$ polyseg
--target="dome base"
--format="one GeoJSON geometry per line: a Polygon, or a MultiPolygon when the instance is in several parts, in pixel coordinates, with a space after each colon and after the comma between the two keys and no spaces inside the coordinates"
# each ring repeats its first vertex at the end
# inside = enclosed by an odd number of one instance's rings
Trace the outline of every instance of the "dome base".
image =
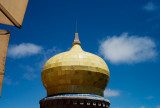
{"type": "Polygon", "coordinates": [[[97,95],[87,94],[63,94],[65,95],[60,95],[49,97],[43,98],[45,99],[40,100],[40,108],[109,108],[110,106],[110,102],[106,99],[103,97],[97,95]]]}
{"type": "Polygon", "coordinates": [[[47,92],[47,96],[54,96],[50,94],[56,93],[57,94],[63,94],[61,93],[66,94],[73,92],[71,93],[74,94],[79,93],[86,94],[90,94],[88,93],[96,94],[102,96],[103,96],[103,91],[105,90],[91,86],[87,85],[89,86],[85,85],[81,86],[83,85],[79,86],[80,85],[61,85],[63,86],[60,85],[55,87],[54,86],[48,89],[47,92]]]}

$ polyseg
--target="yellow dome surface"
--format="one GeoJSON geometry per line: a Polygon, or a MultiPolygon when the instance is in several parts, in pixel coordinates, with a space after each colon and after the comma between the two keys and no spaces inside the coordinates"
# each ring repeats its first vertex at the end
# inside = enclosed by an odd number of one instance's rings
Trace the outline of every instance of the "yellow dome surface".
{"type": "Polygon", "coordinates": [[[47,95],[49,96],[58,94],[71,93],[82,93],[95,94],[103,96],[103,92],[107,85],[109,81],[110,75],[109,70],[104,60],[97,56],[93,54],[83,51],[80,45],[75,43],[71,49],[71,50],[54,56],[47,61],[42,71],[42,76],[41,74],[43,84],[47,91],[47,95]]]}

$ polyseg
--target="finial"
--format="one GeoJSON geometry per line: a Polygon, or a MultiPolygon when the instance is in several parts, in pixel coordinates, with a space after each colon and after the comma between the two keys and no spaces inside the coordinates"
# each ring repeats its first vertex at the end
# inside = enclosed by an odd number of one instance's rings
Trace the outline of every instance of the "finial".
{"type": "Polygon", "coordinates": [[[75,33],[75,38],[73,43],[71,44],[73,45],[77,44],[81,45],[81,44],[79,40],[78,33],[75,33]]]}
{"type": "Polygon", "coordinates": [[[76,30],[74,42],[73,41],[72,45],[78,44],[81,45],[80,40],[79,42],[79,37],[77,31],[77,20],[76,22],[76,30]]]}

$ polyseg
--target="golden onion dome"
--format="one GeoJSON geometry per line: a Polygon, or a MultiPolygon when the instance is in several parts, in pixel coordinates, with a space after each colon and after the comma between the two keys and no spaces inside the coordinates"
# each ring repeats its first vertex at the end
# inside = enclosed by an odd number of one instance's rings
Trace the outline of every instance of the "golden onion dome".
{"type": "Polygon", "coordinates": [[[50,96],[58,94],[74,93],[78,93],[95,94],[103,96],[103,92],[107,85],[109,81],[110,75],[109,70],[106,64],[103,59],[93,54],[83,51],[81,47],[81,44],[78,37],[78,33],[75,33],[75,39],[73,43],[73,47],[68,51],[54,56],[47,61],[43,68],[41,76],[42,80],[42,82],[47,91],[47,96],[50,96]]]}

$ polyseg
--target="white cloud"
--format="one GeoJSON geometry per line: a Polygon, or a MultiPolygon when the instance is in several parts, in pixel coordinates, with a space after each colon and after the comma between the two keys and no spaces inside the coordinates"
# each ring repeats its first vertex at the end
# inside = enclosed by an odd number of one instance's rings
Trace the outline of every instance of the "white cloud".
{"type": "Polygon", "coordinates": [[[38,77],[37,74],[36,74],[33,72],[28,72],[24,74],[23,77],[23,78],[28,80],[32,80],[38,77]]]}
{"type": "Polygon", "coordinates": [[[149,2],[144,6],[143,7],[144,10],[149,11],[149,12],[158,10],[158,6],[156,5],[152,2],[149,2]]]}
{"type": "Polygon", "coordinates": [[[11,76],[5,76],[4,78],[4,82],[3,80],[4,84],[11,85],[18,85],[20,83],[17,81],[11,81],[13,80],[9,77],[11,76]]]}
{"type": "Polygon", "coordinates": [[[34,68],[28,65],[21,65],[19,66],[25,70],[23,71],[27,71],[23,74],[23,78],[28,80],[32,80],[38,77],[37,73],[35,72],[37,72],[37,68],[34,68]]]}
{"type": "Polygon", "coordinates": [[[15,45],[11,45],[8,49],[8,56],[14,58],[20,58],[33,55],[37,54],[41,52],[43,48],[40,46],[30,43],[21,43],[23,44],[15,45]]]}
{"type": "Polygon", "coordinates": [[[149,96],[145,98],[148,100],[150,100],[154,98],[153,96],[149,96]]]}
{"type": "Polygon", "coordinates": [[[160,105],[157,105],[156,108],[160,108],[160,105]]]}
{"type": "Polygon", "coordinates": [[[134,63],[142,62],[144,61],[151,60],[155,59],[156,55],[157,55],[156,46],[155,42],[151,39],[148,37],[142,37],[134,35],[130,36],[128,36],[128,33],[124,33],[119,36],[115,36],[109,37],[105,40],[101,42],[99,50],[102,55],[103,55],[105,59],[109,60],[110,62],[115,64],[122,63],[129,63],[127,64],[134,63]]]}
{"type": "Polygon", "coordinates": [[[145,108],[145,106],[140,106],[142,107],[138,107],[141,108],[145,108]]]}
{"type": "Polygon", "coordinates": [[[20,65],[20,67],[24,69],[28,72],[34,72],[36,70],[34,68],[28,65],[20,65]]]}
{"type": "Polygon", "coordinates": [[[107,89],[104,91],[104,97],[115,97],[120,95],[120,91],[119,90],[115,90],[107,89]]]}
{"type": "Polygon", "coordinates": [[[12,81],[10,77],[9,76],[5,76],[4,79],[4,83],[8,85],[11,85],[12,81]]]}

